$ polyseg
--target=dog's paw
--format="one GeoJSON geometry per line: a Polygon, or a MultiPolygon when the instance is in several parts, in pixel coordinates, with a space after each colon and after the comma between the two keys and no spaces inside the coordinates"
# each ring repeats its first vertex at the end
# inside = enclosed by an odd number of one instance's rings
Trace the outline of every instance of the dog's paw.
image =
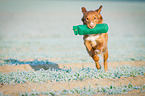
{"type": "Polygon", "coordinates": [[[101,54],[101,51],[99,50],[95,50],[96,54],[101,54]]]}

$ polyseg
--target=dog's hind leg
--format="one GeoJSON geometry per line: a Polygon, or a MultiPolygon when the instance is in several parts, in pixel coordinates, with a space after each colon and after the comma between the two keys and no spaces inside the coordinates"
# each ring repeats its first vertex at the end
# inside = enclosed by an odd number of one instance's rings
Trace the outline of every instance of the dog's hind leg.
{"type": "Polygon", "coordinates": [[[107,58],[108,60],[108,48],[103,55],[104,59],[103,57],[104,61],[104,67],[105,71],[108,71],[107,58]]]}

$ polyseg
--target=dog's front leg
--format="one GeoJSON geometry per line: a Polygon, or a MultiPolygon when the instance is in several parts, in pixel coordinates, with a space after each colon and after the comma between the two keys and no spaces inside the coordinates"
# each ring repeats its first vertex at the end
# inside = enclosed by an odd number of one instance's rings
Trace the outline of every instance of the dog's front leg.
{"type": "Polygon", "coordinates": [[[89,54],[93,59],[95,62],[97,70],[98,69],[100,69],[101,68],[99,62],[98,63],[99,59],[99,55],[98,57],[95,51],[95,49],[94,51],[91,45],[91,42],[86,40],[85,41],[85,45],[87,50],[89,54]]]}
{"type": "Polygon", "coordinates": [[[85,44],[87,52],[88,52],[90,56],[94,55],[94,52],[90,41],[85,40],[84,44],[85,44]]]}

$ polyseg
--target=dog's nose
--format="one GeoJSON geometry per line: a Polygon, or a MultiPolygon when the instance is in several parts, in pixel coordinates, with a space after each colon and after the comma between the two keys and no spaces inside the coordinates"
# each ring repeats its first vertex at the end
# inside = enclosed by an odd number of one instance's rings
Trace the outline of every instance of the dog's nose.
{"type": "Polygon", "coordinates": [[[92,21],[89,25],[89,28],[94,28],[95,27],[93,22],[92,21]]]}

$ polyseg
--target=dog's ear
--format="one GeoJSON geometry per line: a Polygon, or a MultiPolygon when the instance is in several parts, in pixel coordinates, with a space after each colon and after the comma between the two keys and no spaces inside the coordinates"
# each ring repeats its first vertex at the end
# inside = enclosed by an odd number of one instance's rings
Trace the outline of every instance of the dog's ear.
{"type": "Polygon", "coordinates": [[[82,13],[86,13],[87,11],[85,7],[80,8],[82,9],[82,13]]]}
{"type": "Polygon", "coordinates": [[[102,9],[102,4],[99,8],[100,9],[95,10],[99,13],[100,13],[102,9]]]}

